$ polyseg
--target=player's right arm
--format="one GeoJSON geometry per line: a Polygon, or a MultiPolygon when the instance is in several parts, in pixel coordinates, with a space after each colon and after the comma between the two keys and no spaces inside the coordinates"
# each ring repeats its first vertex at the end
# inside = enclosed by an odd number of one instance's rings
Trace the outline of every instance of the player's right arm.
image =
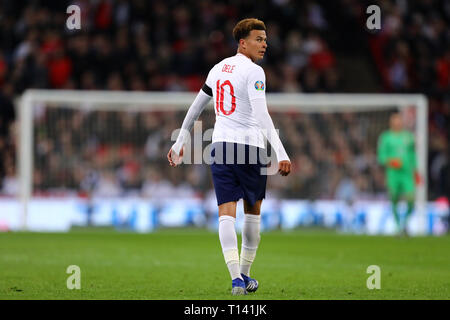
{"type": "Polygon", "coordinates": [[[194,123],[198,118],[212,97],[212,90],[206,83],[203,87],[199,92],[190,107],[185,117],[179,134],[176,141],[169,151],[167,156],[170,166],[176,166],[179,162],[175,160],[180,160],[183,155],[183,147],[189,135],[194,123]]]}
{"type": "Polygon", "coordinates": [[[247,82],[247,87],[248,93],[253,115],[261,128],[265,137],[270,143],[276,154],[278,162],[278,171],[281,175],[285,176],[289,174],[291,169],[291,162],[277,133],[272,120],[268,111],[265,95],[265,75],[263,69],[258,66],[254,71],[249,74],[247,82]]]}
{"type": "Polygon", "coordinates": [[[392,156],[391,152],[389,150],[389,141],[390,137],[388,133],[384,132],[379,138],[377,154],[378,162],[382,165],[388,168],[398,169],[402,167],[402,160],[398,158],[392,156]]]}

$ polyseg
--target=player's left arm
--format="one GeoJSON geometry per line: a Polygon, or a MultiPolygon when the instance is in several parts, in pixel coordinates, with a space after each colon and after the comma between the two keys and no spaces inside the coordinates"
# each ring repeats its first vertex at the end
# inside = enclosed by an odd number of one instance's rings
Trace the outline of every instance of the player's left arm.
{"type": "Polygon", "coordinates": [[[279,166],[279,173],[284,176],[289,175],[291,168],[291,162],[279,137],[272,120],[268,111],[265,95],[265,74],[261,67],[258,66],[254,72],[250,72],[247,84],[248,93],[253,115],[256,120],[263,131],[263,133],[270,143],[276,154],[279,166]]]}
{"type": "Polygon", "coordinates": [[[417,166],[417,158],[416,149],[415,138],[413,134],[411,132],[410,139],[410,143],[408,146],[407,161],[412,164],[411,165],[412,170],[413,168],[414,173],[414,177],[416,184],[420,184],[422,180],[419,172],[417,166]]]}
{"type": "Polygon", "coordinates": [[[415,170],[417,170],[417,165],[416,152],[415,139],[413,134],[410,134],[410,142],[408,148],[408,160],[411,164],[412,165],[411,167],[415,170]]]}

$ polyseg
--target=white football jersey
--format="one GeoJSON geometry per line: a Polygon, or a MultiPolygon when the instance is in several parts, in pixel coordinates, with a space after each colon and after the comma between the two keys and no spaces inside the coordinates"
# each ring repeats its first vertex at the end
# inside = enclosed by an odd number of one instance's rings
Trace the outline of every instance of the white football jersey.
{"type": "Polygon", "coordinates": [[[216,119],[212,138],[212,142],[231,142],[256,146],[264,149],[264,141],[261,129],[253,115],[253,111],[249,100],[260,98],[265,98],[265,74],[263,69],[241,53],[237,53],[236,55],[223,60],[211,69],[206,80],[206,84],[212,89],[216,119]]]}

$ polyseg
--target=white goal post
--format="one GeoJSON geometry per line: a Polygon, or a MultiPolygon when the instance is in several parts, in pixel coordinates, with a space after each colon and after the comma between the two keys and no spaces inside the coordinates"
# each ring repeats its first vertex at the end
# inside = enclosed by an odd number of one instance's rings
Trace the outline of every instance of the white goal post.
{"type": "MultiPolygon", "coordinates": [[[[32,196],[33,158],[33,115],[35,106],[45,103],[46,107],[61,106],[85,110],[102,110],[113,111],[122,110],[125,105],[127,111],[167,111],[167,106],[170,106],[171,110],[186,110],[195,98],[196,93],[172,92],[89,91],[67,90],[38,90],[32,89],[27,91],[18,99],[19,129],[19,144],[17,162],[20,191],[18,195],[21,207],[21,222],[23,231],[27,229],[26,223],[29,202],[32,196]]],[[[427,199],[427,178],[428,130],[427,126],[428,116],[428,102],[426,96],[419,94],[298,94],[268,93],[267,98],[269,110],[274,111],[300,111],[304,113],[353,112],[375,111],[396,108],[400,110],[411,107],[416,108],[415,117],[415,126],[416,148],[418,170],[423,179],[423,183],[418,186],[416,192],[416,209],[421,219],[425,219],[425,214],[427,199]]]]}

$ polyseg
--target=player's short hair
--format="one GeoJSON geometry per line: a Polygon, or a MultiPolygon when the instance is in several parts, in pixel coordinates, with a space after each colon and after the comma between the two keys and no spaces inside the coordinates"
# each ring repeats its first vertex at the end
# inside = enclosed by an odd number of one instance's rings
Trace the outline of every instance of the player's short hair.
{"type": "Polygon", "coordinates": [[[255,18],[249,18],[241,20],[237,23],[233,30],[233,36],[235,40],[239,43],[239,40],[247,38],[252,30],[266,30],[266,27],[263,21],[259,20],[255,18]]]}

